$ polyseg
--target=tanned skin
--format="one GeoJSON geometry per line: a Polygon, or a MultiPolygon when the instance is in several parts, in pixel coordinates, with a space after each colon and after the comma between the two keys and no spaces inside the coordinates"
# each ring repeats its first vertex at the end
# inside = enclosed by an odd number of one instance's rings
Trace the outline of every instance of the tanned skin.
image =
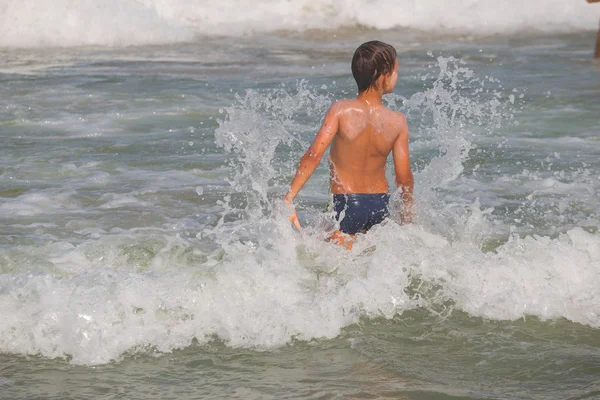
{"type": "MultiPolygon", "coordinates": [[[[595,58],[600,58],[600,28],[597,35],[597,36],[595,52],[595,58]]],[[[588,0],[589,3],[593,3],[600,2],[600,0],[588,0]]]]}
{"type": "MultiPolygon", "coordinates": [[[[401,113],[390,110],[382,104],[382,95],[393,91],[398,79],[398,66],[397,61],[392,72],[379,77],[375,85],[358,95],[355,99],[341,100],[333,103],[325,115],[324,120],[312,144],[301,159],[297,171],[284,200],[287,204],[292,205],[297,194],[317,168],[326,149],[331,145],[330,156],[330,190],[332,194],[349,194],[354,193],[375,194],[388,192],[388,184],[385,174],[387,157],[392,153],[394,164],[396,183],[402,190],[405,208],[400,216],[403,223],[412,223],[413,187],[413,176],[410,166],[408,142],[408,128],[405,116],[401,113]]],[[[330,239],[351,249],[354,237],[335,230],[330,239]]],[[[302,229],[295,209],[289,219],[297,228],[302,229]]]]}

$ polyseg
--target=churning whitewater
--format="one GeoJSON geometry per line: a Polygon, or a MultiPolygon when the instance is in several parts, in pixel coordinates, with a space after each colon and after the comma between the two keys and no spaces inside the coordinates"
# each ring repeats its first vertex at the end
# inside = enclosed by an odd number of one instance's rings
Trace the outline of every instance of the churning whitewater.
{"type": "MultiPolygon", "coordinates": [[[[195,133],[199,126],[181,130],[190,137],[177,152],[203,157],[202,166],[175,173],[162,164],[149,174],[145,153],[127,140],[128,126],[107,129],[115,144],[102,142],[106,136],[73,136],[74,146],[100,145],[122,153],[142,151],[135,163],[114,166],[110,158],[47,166],[39,170],[37,160],[23,158],[20,166],[54,183],[0,203],[2,218],[23,218],[9,229],[30,232],[28,239],[0,248],[0,352],[65,357],[75,364],[103,364],[137,352],[167,352],[220,339],[228,346],[262,350],[279,348],[292,342],[335,337],[362,318],[390,318],[418,308],[442,319],[457,311],[492,320],[514,320],[534,316],[543,320],[563,318],[592,327],[600,327],[600,237],[585,225],[597,217],[600,188],[596,167],[581,162],[568,176],[530,164],[498,177],[496,160],[520,142],[497,141],[498,130],[515,127],[527,99],[522,90],[505,90],[497,79],[479,76],[458,59],[439,57],[417,81],[431,80],[427,87],[406,98],[395,94],[387,99],[389,106],[407,113],[413,134],[417,209],[416,224],[401,226],[391,219],[359,239],[351,252],[324,241],[333,220],[324,210],[327,202],[326,169],[322,165],[298,203],[306,228],[302,234],[289,227],[280,199],[299,156],[308,144],[331,100],[337,83],[317,88],[303,81],[275,89],[248,90],[219,111],[219,120],[201,138],[195,133]],[[533,183],[517,209],[504,213],[511,201],[490,189],[500,183],[525,181],[533,183]],[[589,215],[579,226],[559,216],[571,214],[584,209],[589,215]],[[170,202],[159,194],[183,189],[192,194],[170,202]],[[154,226],[145,223],[151,213],[170,216],[154,226]],[[583,185],[588,190],[574,202],[569,190],[583,185]]],[[[18,181],[20,171],[4,170],[18,181]]]]}
{"type": "Polygon", "coordinates": [[[360,0],[306,0],[287,2],[272,0],[226,0],[218,2],[191,2],[184,0],[87,0],[83,1],[57,0],[49,7],[45,0],[26,0],[20,1],[0,0],[0,47],[18,47],[123,46],[189,42],[200,36],[225,36],[282,31],[303,32],[309,30],[334,30],[359,26],[374,29],[402,28],[439,35],[451,34],[484,36],[524,32],[529,33],[568,33],[594,30],[599,18],[583,1],[545,0],[524,1],[510,0],[499,2],[464,0],[450,2],[437,0],[428,2],[378,0],[374,1],[360,0]]]}

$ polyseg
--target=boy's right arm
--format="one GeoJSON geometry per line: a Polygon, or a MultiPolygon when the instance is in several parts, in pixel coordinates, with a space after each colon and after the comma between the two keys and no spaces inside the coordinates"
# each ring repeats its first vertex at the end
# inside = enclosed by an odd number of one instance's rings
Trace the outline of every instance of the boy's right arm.
{"type": "Polygon", "coordinates": [[[392,149],[395,173],[397,187],[401,190],[404,208],[400,215],[401,219],[403,223],[412,223],[413,193],[414,187],[414,183],[412,171],[410,167],[410,160],[408,144],[408,128],[406,118],[400,114],[399,117],[399,134],[395,141],[392,149]]]}
{"type": "MultiPolygon", "coordinates": [[[[285,203],[292,205],[297,194],[317,168],[324,153],[338,131],[339,123],[339,118],[340,106],[338,102],[332,104],[325,116],[322,124],[313,142],[301,159],[295,175],[289,189],[284,198],[285,203]]],[[[295,209],[290,219],[296,227],[300,229],[300,225],[295,209]]]]}

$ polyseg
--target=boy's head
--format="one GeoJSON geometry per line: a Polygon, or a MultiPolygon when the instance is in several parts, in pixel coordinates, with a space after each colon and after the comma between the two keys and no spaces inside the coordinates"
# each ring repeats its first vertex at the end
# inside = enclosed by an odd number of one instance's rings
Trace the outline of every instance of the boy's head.
{"type": "Polygon", "coordinates": [[[358,90],[359,94],[371,88],[376,86],[378,80],[382,75],[386,75],[391,73],[395,70],[397,53],[394,47],[380,41],[370,41],[363,44],[356,49],[352,59],[351,70],[358,86],[358,90]]]}

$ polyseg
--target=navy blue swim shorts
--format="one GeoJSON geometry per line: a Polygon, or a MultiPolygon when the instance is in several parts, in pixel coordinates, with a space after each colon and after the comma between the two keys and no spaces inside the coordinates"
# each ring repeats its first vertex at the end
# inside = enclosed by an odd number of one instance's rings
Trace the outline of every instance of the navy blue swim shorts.
{"type": "Polygon", "coordinates": [[[386,193],[368,194],[353,194],[333,194],[333,205],[335,213],[335,218],[340,224],[340,231],[348,234],[365,233],[373,226],[382,222],[389,214],[388,205],[390,196],[386,193]]]}

